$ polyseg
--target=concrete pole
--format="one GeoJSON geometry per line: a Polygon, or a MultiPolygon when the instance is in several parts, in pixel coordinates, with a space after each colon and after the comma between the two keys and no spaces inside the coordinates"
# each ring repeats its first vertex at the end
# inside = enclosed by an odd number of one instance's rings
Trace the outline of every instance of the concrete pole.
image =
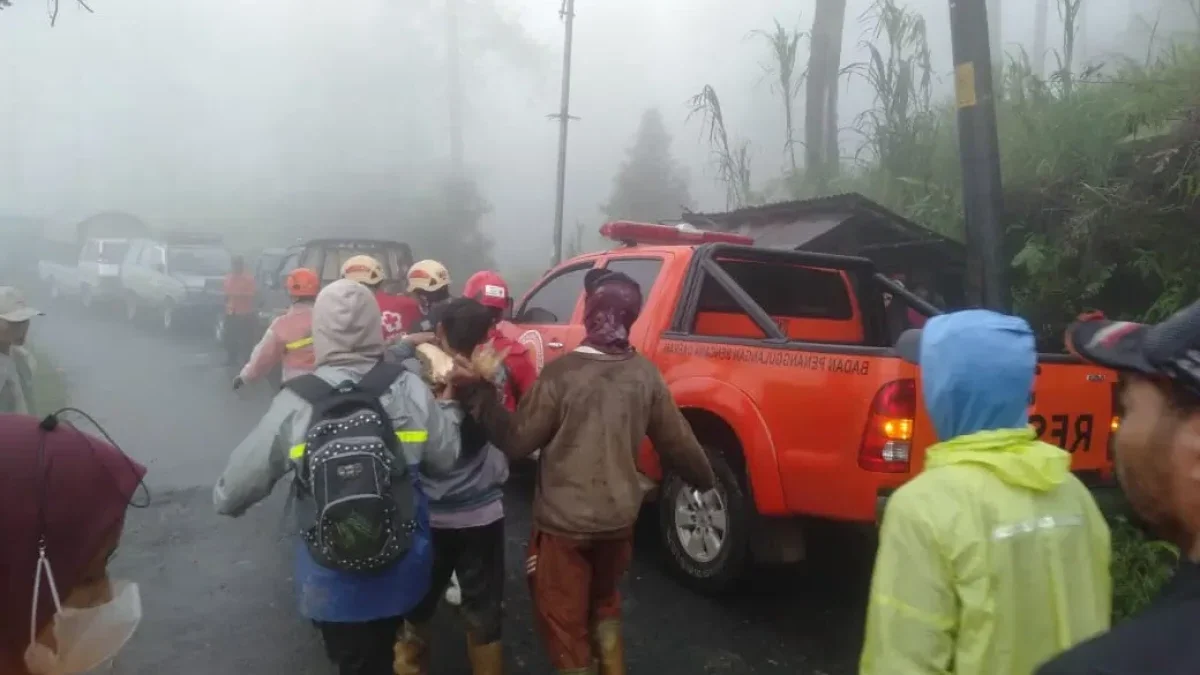
{"type": "Polygon", "coordinates": [[[569,109],[571,64],[574,9],[574,0],[564,0],[560,14],[564,21],[564,47],[562,71],[560,110],[556,116],[559,122],[559,137],[554,230],[554,241],[552,265],[557,265],[562,261],[563,243],[563,228],[568,126],[571,119],[569,109]]]}

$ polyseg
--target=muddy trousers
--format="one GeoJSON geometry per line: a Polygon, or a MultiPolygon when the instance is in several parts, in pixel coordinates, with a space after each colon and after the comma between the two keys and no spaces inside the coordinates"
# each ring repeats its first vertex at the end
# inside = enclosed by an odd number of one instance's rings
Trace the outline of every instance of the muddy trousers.
{"type": "Polygon", "coordinates": [[[576,539],[548,534],[535,529],[529,545],[526,570],[534,606],[535,621],[552,664],[560,674],[593,673],[598,664],[600,675],[625,675],[624,645],[621,633],[621,601],[618,586],[631,561],[633,545],[631,535],[616,539],[576,539]]]}
{"type": "Polygon", "coordinates": [[[468,654],[475,675],[499,675],[502,671],[503,652],[501,642],[505,574],[504,555],[504,519],[484,526],[456,529],[434,528],[432,532],[433,564],[430,589],[424,599],[409,613],[404,632],[396,648],[396,675],[425,675],[428,671],[428,628],[453,574],[457,573],[462,597],[461,610],[466,625],[468,654]]]}
{"type": "Polygon", "coordinates": [[[338,675],[393,675],[393,653],[398,633],[404,621],[399,616],[367,622],[355,623],[340,623],[318,622],[317,626],[321,633],[327,656],[338,669],[338,675]]]}

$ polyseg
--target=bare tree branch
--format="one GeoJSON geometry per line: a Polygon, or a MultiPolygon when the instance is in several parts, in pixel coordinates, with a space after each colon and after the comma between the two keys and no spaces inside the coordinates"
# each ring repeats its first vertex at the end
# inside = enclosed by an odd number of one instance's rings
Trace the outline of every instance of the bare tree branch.
{"type": "MultiPolygon", "coordinates": [[[[47,11],[49,16],[51,28],[55,25],[58,16],[60,0],[47,0],[47,11]]],[[[90,13],[95,13],[85,0],[75,0],[76,4],[90,13]]],[[[0,10],[7,8],[12,6],[12,0],[0,0],[0,10]]]]}

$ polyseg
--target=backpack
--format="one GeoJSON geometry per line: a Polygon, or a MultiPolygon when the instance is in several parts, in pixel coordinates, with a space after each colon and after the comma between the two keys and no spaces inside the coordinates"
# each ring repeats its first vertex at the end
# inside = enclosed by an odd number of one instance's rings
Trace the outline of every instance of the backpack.
{"type": "Polygon", "coordinates": [[[347,381],[335,387],[311,373],[290,380],[284,385],[312,405],[312,415],[306,435],[304,450],[296,465],[297,494],[310,498],[316,511],[311,525],[301,533],[313,558],[322,566],[349,572],[373,572],[389,567],[409,551],[417,525],[417,489],[402,454],[392,423],[380,400],[404,371],[401,365],[379,362],[357,383],[347,381]]]}

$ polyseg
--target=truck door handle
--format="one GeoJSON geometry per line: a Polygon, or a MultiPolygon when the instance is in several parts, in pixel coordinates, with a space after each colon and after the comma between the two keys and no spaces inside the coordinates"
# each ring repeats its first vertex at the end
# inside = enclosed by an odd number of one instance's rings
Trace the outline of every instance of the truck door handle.
{"type": "Polygon", "coordinates": [[[564,345],[561,341],[555,340],[548,343],[548,347],[555,349],[562,349],[564,345]]]}

